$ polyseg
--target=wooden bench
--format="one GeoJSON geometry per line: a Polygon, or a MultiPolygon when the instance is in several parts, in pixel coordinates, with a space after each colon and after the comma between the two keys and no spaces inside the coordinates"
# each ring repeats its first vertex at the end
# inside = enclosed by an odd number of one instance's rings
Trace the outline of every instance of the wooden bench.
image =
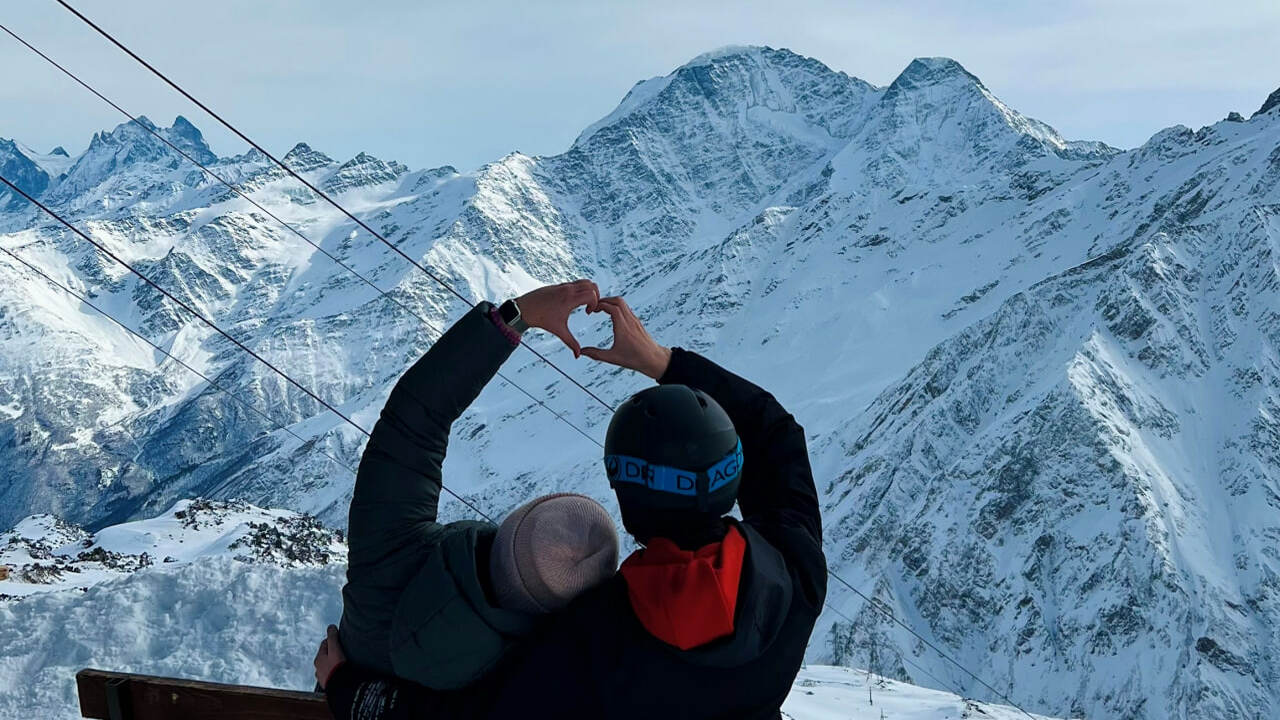
{"type": "Polygon", "coordinates": [[[82,717],[107,720],[332,720],[323,694],[215,683],[86,669],[76,674],[78,694],[82,717]]]}

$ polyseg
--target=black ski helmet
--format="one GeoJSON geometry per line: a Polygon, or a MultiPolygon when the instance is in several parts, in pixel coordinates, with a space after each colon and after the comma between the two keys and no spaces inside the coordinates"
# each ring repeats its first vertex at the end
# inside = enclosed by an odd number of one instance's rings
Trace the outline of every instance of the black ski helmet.
{"type": "Polygon", "coordinates": [[[719,516],[728,512],[736,500],[742,466],[742,447],[732,421],[720,405],[704,392],[680,384],[666,384],[638,392],[616,409],[608,429],[605,444],[605,464],[611,485],[617,494],[625,522],[637,510],[688,511],[719,516]]]}

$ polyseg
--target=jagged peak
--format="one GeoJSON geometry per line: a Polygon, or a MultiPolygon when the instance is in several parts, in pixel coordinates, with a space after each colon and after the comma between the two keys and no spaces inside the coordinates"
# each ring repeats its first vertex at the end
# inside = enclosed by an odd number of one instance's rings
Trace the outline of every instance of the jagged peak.
{"type": "Polygon", "coordinates": [[[1278,89],[1270,94],[1261,107],[1252,117],[1256,117],[1267,113],[1280,106],[1280,89],[1278,89]]]}
{"type": "Polygon", "coordinates": [[[697,56],[680,66],[677,70],[702,66],[714,63],[714,61],[737,57],[753,56],[758,57],[765,52],[773,52],[775,49],[765,46],[741,45],[727,45],[701,54],[697,56]]]}
{"type": "Polygon", "coordinates": [[[118,125],[110,131],[102,131],[94,135],[90,143],[89,155],[107,146],[113,148],[110,152],[116,152],[116,148],[140,148],[142,153],[136,159],[168,157],[173,151],[153,135],[158,135],[201,162],[211,162],[217,159],[205,141],[201,132],[182,116],[176,117],[173,125],[167,128],[158,126],[146,116],[139,116],[136,122],[128,121],[118,125]]]}
{"type": "MultiPolygon", "coordinates": [[[[829,113],[832,109],[816,107],[825,102],[837,105],[846,88],[856,92],[874,89],[871,84],[832,69],[819,61],[784,48],[750,45],[730,45],[700,54],[667,74],[636,83],[613,111],[583,130],[575,141],[575,146],[584,143],[600,131],[662,102],[662,98],[678,95],[707,98],[711,104],[704,105],[696,101],[683,105],[685,109],[695,113],[706,110],[732,116],[740,104],[774,104],[769,107],[792,106],[791,111],[829,113]],[[808,83],[833,85],[819,93],[796,87],[808,83]],[[712,72],[711,65],[726,72],[712,72]]],[[[858,104],[851,101],[840,107],[847,109],[858,104]]]]}
{"type": "Polygon", "coordinates": [[[315,150],[305,142],[299,142],[282,159],[285,165],[297,172],[302,172],[332,164],[333,159],[321,152],[315,150]]]}
{"type": "Polygon", "coordinates": [[[183,137],[203,142],[202,132],[183,116],[177,115],[170,129],[170,130],[183,137]]]}
{"type": "Polygon", "coordinates": [[[380,159],[361,150],[356,156],[342,165],[343,168],[356,166],[358,165],[382,161],[380,159]]]}
{"type": "Polygon", "coordinates": [[[950,58],[942,57],[920,57],[914,59],[889,86],[889,93],[920,87],[926,87],[959,82],[963,84],[984,87],[979,79],[967,70],[958,62],[950,58]]]}

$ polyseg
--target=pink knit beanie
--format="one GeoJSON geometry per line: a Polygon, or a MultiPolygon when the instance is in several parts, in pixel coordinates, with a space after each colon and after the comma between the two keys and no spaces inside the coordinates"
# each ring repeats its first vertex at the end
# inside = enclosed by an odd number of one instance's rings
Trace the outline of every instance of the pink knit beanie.
{"type": "Polygon", "coordinates": [[[561,609],[580,593],[603,582],[615,574],[619,555],[619,541],[615,526],[607,511],[593,499],[578,494],[554,494],[535,499],[516,509],[501,523],[490,555],[490,573],[498,605],[504,608],[539,614],[561,609]]]}

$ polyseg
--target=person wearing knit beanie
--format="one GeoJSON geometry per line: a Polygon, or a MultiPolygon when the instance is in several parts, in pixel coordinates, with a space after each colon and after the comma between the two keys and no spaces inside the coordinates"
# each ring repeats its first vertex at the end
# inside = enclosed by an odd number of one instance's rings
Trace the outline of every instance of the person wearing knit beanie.
{"type": "Polygon", "coordinates": [[[453,423],[463,414],[518,345],[522,333],[532,327],[554,333],[578,352],[566,322],[573,309],[598,301],[596,284],[586,280],[540,288],[501,305],[482,302],[461,318],[397,381],[367,442],[358,471],[349,513],[347,582],[343,589],[343,614],[331,643],[327,637],[316,660],[316,679],[326,690],[343,664],[409,680],[422,687],[449,692],[468,687],[484,677],[541,627],[545,614],[561,609],[577,596],[615,576],[620,542],[610,514],[595,501],[581,495],[559,494],[538,498],[521,506],[499,524],[487,518],[438,522],[445,456],[453,423]]]}
{"type": "Polygon", "coordinates": [[[549,613],[561,609],[580,594],[612,577],[616,571],[619,552],[619,540],[612,518],[598,502],[586,496],[573,494],[554,494],[535,499],[512,512],[500,525],[491,550],[489,570],[496,601],[500,607],[535,614],[549,613]]]}

